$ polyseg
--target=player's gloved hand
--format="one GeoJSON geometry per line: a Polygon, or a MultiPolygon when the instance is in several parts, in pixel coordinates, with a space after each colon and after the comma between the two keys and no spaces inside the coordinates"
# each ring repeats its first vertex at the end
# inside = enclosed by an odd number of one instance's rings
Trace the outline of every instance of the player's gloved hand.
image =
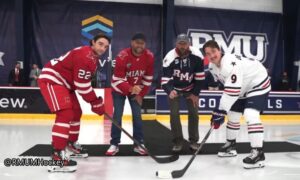
{"type": "Polygon", "coordinates": [[[186,99],[190,99],[192,102],[195,108],[199,107],[199,96],[193,95],[195,94],[190,94],[190,95],[186,97],[186,99]]]}
{"type": "Polygon", "coordinates": [[[214,129],[218,129],[224,122],[226,114],[227,115],[226,111],[217,109],[215,109],[212,113],[211,121],[211,125],[214,126],[214,129]]]}
{"type": "Polygon", "coordinates": [[[103,115],[104,113],[104,108],[105,110],[102,97],[98,97],[98,98],[90,103],[91,105],[91,110],[95,113],[99,115],[103,115]]]}

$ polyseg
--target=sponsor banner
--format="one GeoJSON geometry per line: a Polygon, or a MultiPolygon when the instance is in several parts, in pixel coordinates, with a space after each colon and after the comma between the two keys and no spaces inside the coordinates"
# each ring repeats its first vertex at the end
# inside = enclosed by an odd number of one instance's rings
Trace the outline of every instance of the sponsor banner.
{"type": "MultiPolygon", "coordinates": [[[[50,113],[50,112],[38,88],[22,88],[0,87],[0,113],[50,113]]],[[[264,112],[264,114],[300,114],[300,92],[271,92],[267,101],[266,104],[267,109],[264,112]]],[[[168,101],[166,93],[162,90],[157,90],[155,99],[150,96],[145,97],[142,109],[144,113],[153,113],[154,105],[157,114],[170,114],[169,108],[168,101]]],[[[219,100],[223,92],[217,91],[204,91],[200,93],[199,106],[199,114],[210,114],[212,110],[216,108],[218,105],[219,100]]],[[[90,104],[85,102],[78,93],[77,96],[83,112],[83,114],[87,115],[94,114],[91,110],[90,104]]],[[[111,94],[105,94],[104,89],[95,89],[96,95],[104,97],[105,102],[111,98],[107,98],[111,94]]],[[[131,109],[128,100],[126,100],[124,110],[124,115],[131,115],[131,109]]],[[[185,107],[184,99],[181,99],[180,108],[180,113],[187,114],[186,105],[185,107]]]]}
{"type": "MultiPolygon", "coordinates": [[[[17,88],[19,87],[0,87],[0,113],[20,113],[47,114],[51,113],[49,109],[40,92],[39,88],[23,87],[17,88]]],[[[76,94],[77,96],[84,115],[90,115],[95,114],[91,110],[91,105],[83,100],[81,96],[77,92],[76,94]]],[[[96,88],[98,89],[94,89],[97,96],[103,97],[106,105],[112,103],[108,102],[111,99],[107,97],[112,95],[110,93],[106,95],[104,89],[100,89],[96,88]]],[[[124,110],[124,115],[131,115],[131,111],[129,102],[130,101],[126,100],[124,110]]],[[[113,107],[106,107],[106,110],[111,109],[111,113],[113,107]]],[[[145,109],[144,107],[144,111],[146,111],[145,109]]]]}
{"type": "Polygon", "coordinates": [[[0,113],[50,113],[50,111],[47,106],[38,88],[10,88],[6,87],[8,88],[0,88],[0,113]]]}
{"type": "MultiPolygon", "coordinates": [[[[300,114],[300,92],[271,92],[266,103],[266,108],[262,114],[300,114]]],[[[223,92],[219,91],[203,91],[200,93],[199,104],[199,114],[210,114],[214,109],[218,107],[220,98],[223,92]]],[[[170,114],[167,94],[162,90],[156,90],[156,114],[170,114]]],[[[183,98],[181,98],[180,105],[180,114],[187,114],[187,109],[183,98]]]]}

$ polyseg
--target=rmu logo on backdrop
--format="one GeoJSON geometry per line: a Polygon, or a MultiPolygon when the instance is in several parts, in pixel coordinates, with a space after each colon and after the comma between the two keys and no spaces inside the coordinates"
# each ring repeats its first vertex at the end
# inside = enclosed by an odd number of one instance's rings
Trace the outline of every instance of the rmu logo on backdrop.
{"type": "Polygon", "coordinates": [[[202,48],[206,41],[210,40],[214,40],[218,43],[225,53],[232,53],[243,56],[249,58],[256,59],[264,63],[267,57],[267,51],[268,39],[266,34],[264,33],[239,32],[232,32],[227,36],[224,31],[209,30],[193,29],[188,29],[188,35],[191,39],[192,45],[200,49],[202,48]]]}

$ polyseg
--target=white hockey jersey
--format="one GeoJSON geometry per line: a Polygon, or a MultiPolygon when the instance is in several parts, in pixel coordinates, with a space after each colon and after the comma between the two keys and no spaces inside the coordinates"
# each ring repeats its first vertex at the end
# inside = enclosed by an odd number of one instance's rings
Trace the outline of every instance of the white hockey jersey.
{"type": "Polygon", "coordinates": [[[231,54],[226,54],[222,57],[220,67],[218,67],[214,64],[210,63],[209,65],[209,69],[215,79],[219,81],[224,84],[224,91],[222,96],[220,100],[219,109],[228,112],[236,100],[240,98],[244,98],[266,94],[271,90],[271,86],[269,77],[266,69],[259,61],[242,57],[237,55],[231,54]]]}

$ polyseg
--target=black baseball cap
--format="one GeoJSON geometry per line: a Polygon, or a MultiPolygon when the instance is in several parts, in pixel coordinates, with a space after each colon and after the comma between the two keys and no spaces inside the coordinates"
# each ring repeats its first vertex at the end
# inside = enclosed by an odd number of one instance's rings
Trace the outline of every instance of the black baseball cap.
{"type": "Polygon", "coordinates": [[[146,37],[143,33],[139,32],[137,33],[135,33],[132,38],[131,40],[135,40],[140,39],[146,42],[146,37]]]}
{"type": "Polygon", "coordinates": [[[183,34],[179,34],[176,39],[176,43],[183,42],[189,43],[189,38],[186,34],[182,33],[183,34]]]}

